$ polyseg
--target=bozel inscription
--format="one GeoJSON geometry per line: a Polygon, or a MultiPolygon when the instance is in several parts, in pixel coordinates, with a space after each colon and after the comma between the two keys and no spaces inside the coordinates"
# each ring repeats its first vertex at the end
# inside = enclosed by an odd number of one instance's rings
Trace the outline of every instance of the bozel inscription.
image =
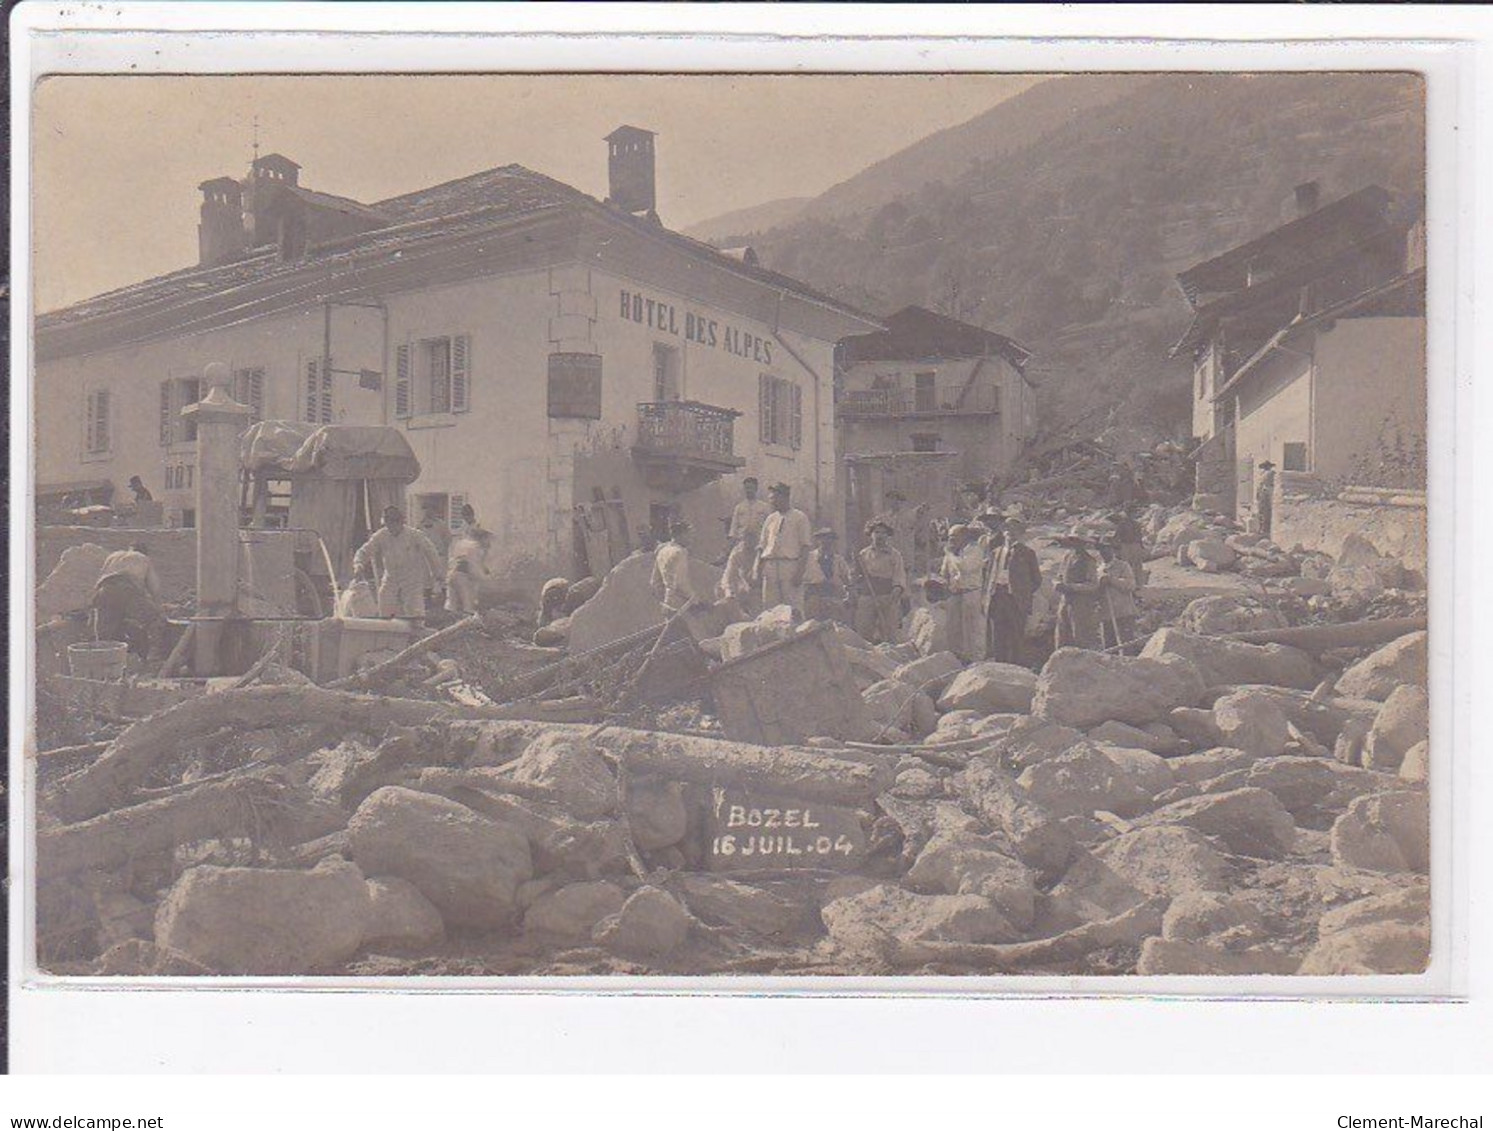
{"type": "Polygon", "coordinates": [[[717,870],[757,868],[796,868],[841,869],[864,858],[865,840],[858,815],[852,810],[814,804],[772,801],[747,797],[737,790],[715,789],[709,846],[710,866],[717,870]]]}

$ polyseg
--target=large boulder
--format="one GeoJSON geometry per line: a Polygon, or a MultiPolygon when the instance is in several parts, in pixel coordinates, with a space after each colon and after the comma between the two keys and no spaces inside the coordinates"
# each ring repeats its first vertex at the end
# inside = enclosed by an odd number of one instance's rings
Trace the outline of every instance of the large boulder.
{"type": "Polygon", "coordinates": [[[1291,739],[1289,720],[1276,704],[1268,697],[1246,689],[1230,693],[1215,702],[1213,710],[1214,723],[1223,746],[1243,750],[1257,758],[1275,757],[1284,754],[1291,739]]]}
{"type": "Polygon", "coordinates": [[[1089,730],[1087,736],[1090,741],[1119,747],[1144,750],[1158,754],[1168,753],[1177,749],[1179,744],[1175,732],[1163,724],[1149,724],[1147,730],[1111,720],[1089,730]]]}
{"type": "Polygon", "coordinates": [[[1195,754],[1169,759],[1168,765],[1177,784],[1200,784],[1218,778],[1235,770],[1246,770],[1256,761],[1255,756],[1245,751],[1227,747],[1214,747],[1195,754]]]}
{"type": "Polygon", "coordinates": [[[1337,682],[1336,691],[1340,696],[1384,701],[1400,686],[1406,684],[1428,686],[1427,669],[1428,633],[1421,631],[1405,635],[1378,649],[1346,670],[1337,682]]]}
{"type": "Polygon", "coordinates": [[[1016,779],[987,760],[975,759],[961,776],[961,790],[970,807],[992,825],[1009,845],[1018,859],[1038,872],[1043,878],[1057,878],[1068,865],[1076,849],[1073,835],[1061,824],[1061,818],[1033,799],[1016,779]]]}
{"type": "Polygon", "coordinates": [[[1143,942],[1137,962],[1136,974],[1151,976],[1165,975],[1210,976],[1286,975],[1297,973],[1298,960],[1288,954],[1262,947],[1239,950],[1228,950],[1212,943],[1152,937],[1143,942]]]}
{"type": "Polygon", "coordinates": [[[1020,770],[1064,751],[1084,740],[1084,733],[1076,729],[1033,716],[1020,717],[999,737],[999,748],[1009,764],[1020,770]]]}
{"type": "MultiPolygon", "coordinates": [[[[666,611],[652,591],[651,584],[654,554],[639,551],[633,553],[611,569],[595,594],[570,615],[568,646],[572,654],[584,653],[629,636],[639,635],[649,629],[663,626],[666,611]]],[[[697,593],[709,594],[714,592],[721,572],[693,555],[690,564],[692,582],[697,593]]]]}
{"type": "Polygon", "coordinates": [[[184,872],[158,906],[155,924],[155,945],[179,953],[215,973],[243,975],[310,974],[331,970],[352,957],[363,942],[369,911],[369,891],[361,870],[339,857],[331,857],[309,871],[200,865],[184,872]]]}
{"type": "Polygon", "coordinates": [[[1193,891],[1224,891],[1229,887],[1231,869],[1227,860],[1206,837],[1194,829],[1179,825],[1163,825],[1126,832],[1095,849],[1097,858],[1139,890],[1149,895],[1165,895],[1173,897],[1193,891]]]}
{"type": "Polygon", "coordinates": [[[683,839],[687,831],[688,815],[682,783],[661,778],[640,777],[631,779],[628,786],[626,810],[635,846],[644,851],[655,851],[676,844],[683,839]]]}
{"type": "Polygon", "coordinates": [[[1199,942],[1211,940],[1227,945],[1242,946],[1261,940],[1265,933],[1264,919],[1257,907],[1241,899],[1221,893],[1197,891],[1181,895],[1173,899],[1163,918],[1162,937],[1170,940],[1199,942]]]}
{"type": "Polygon", "coordinates": [[[1177,801],[1139,819],[1138,824],[1148,827],[1181,824],[1216,839],[1236,854],[1267,859],[1281,859],[1290,852],[1295,842],[1295,823],[1290,814],[1274,795],[1262,789],[1244,788],[1218,794],[1209,794],[1177,801]]]}
{"type": "Polygon", "coordinates": [[[1175,707],[1193,705],[1204,694],[1205,682],[1197,667],[1188,660],[1171,654],[1162,658],[1132,658],[1065,646],[1052,653],[1037,680],[1031,713],[1058,723],[1083,729],[1111,720],[1142,726],[1161,718],[1175,707]]]}
{"type": "Polygon", "coordinates": [[[363,943],[364,948],[412,952],[434,945],[444,938],[444,924],[438,909],[412,884],[398,877],[386,876],[368,880],[369,913],[363,943]]]}
{"type": "Polygon", "coordinates": [[[1413,746],[1406,752],[1399,769],[1399,776],[1405,781],[1424,784],[1428,781],[1429,761],[1429,743],[1423,740],[1413,746]]]}
{"type": "Polygon", "coordinates": [[[1165,627],[1153,634],[1141,652],[1142,658],[1159,659],[1168,656],[1180,657],[1193,662],[1208,686],[1231,684],[1262,684],[1310,690],[1317,684],[1316,668],[1310,656],[1298,649],[1282,645],[1258,645],[1191,633],[1175,627],[1165,627]]]}
{"type": "Polygon", "coordinates": [[[922,850],[906,876],[906,884],[916,891],[933,894],[974,894],[988,899],[1017,927],[1023,929],[1031,925],[1035,912],[1036,877],[1029,868],[1009,855],[998,839],[965,830],[938,832],[922,850]]]}
{"type": "Polygon", "coordinates": [[[1030,798],[1060,817],[1089,814],[1104,811],[1123,816],[1133,816],[1150,808],[1154,795],[1171,786],[1172,778],[1164,759],[1145,751],[1120,748],[1106,749],[1089,742],[1084,742],[1029,767],[1017,779],[1030,798]]]}
{"type": "Polygon", "coordinates": [[[934,702],[927,694],[916,687],[890,678],[873,685],[861,694],[873,727],[884,736],[897,732],[913,737],[921,737],[932,733],[937,728],[938,714],[934,702]]]}
{"type": "Polygon", "coordinates": [[[902,634],[915,648],[919,655],[928,656],[949,650],[949,642],[947,622],[948,612],[943,604],[915,608],[905,620],[902,629],[902,634]]]}
{"type": "Polygon", "coordinates": [[[1206,749],[1220,745],[1221,738],[1210,709],[1191,707],[1180,707],[1168,712],[1167,722],[1181,739],[1200,749],[1206,749]]]}
{"type": "Polygon", "coordinates": [[[581,821],[590,820],[614,812],[618,799],[616,781],[596,747],[557,733],[543,735],[532,742],[514,763],[511,776],[514,781],[530,786],[545,800],[558,805],[581,821]]]}
{"type": "Polygon", "coordinates": [[[1334,975],[1411,974],[1423,973],[1429,964],[1431,943],[1429,924],[1415,925],[1398,922],[1378,922],[1355,927],[1323,936],[1301,962],[1298,973],[1304,975],[1334,975]]]}
{"type": "Polygon", "coordinates": [[[768,646],[791,638],[795,630],[792,607],[785,605],[780,605],[765,610],[753,620],[734,623],[727,626],[720,637],[721,658],[728,661],[738,659],[768,646]]]}
{"type": "Polygon", "coordinates": [[[858,893],[826,903],[820,914],[833,942],[849,953],[873,958],[896,952],[899,942],[1005,943],[1018,940],[1020,933],[992,901],[977,895],[921,895],[890,884],[881,884],[858,893]]]}
{"type": "Polygon", "coordinates": [[[1430,923],[1430,903],[1428,887],[1423,883],[1359,899],[1324,913],[1318,921],[1318,933],[1319,937],[1372,924],[1392,922],[1421,927],[1430,923]]]}
{"type": "Polygon", "coordinates": [[[628,895],[616,884],[603,880],[569,884],[538,898],[524,913],[523,926],[525,933],[541,935],[577,942],[588,941],[599,922],[621,911],[628,895]]]}
{"type": "Polygon", "coordinates": [[[35,593],[37,621],[40,625],[53,618],[88,608],[95,586],[99,579],[108,551],[93,542],[67,547],[53,569],[37,588],[35,593]]]}
{"type": "Polygon", "coordinates": [[[1157,546],[1171,550],[1208,535],[1214,528],[1213,523],[1205,516],[1195,511],[1182,511],[1167,520],[1156,533],[1154,540],[1157,546]]]}
{"type": "Polygon", "coordinates": [[[1060,881],[1041,900],[1034,932],[1042,938],[1070,930],[1082,924],[1113,918],[1141,904],[1147,898],[1136,886],[1091,852],[1080,852],[1060,881]]]}
{"type": "Polygon", "coordinates": [[[897,667],[890,675],[902,682],[918,688],[937,700],[952,679],[963,670],[964,664],[953,652],[945,651],[925,656],[897,667]]]}
{"type": "Polygon", "coordinates": [[[1385,701],[1366,737],[1362,753],[1363,767],[1396,774],[1411,747],[1427,741],[1429,730],[1429,700],[1425,688],[1407,683],[1396,689],[1385,701]]]}
{"type": "Polygon", "coordinates": [[[1217,793],[1247,787],[1265,789],[1277,797],[1300,826],[1325,830],[1359,797],[1393,788],[1399,783],[1386,775],[1343,765],[1329,759],[1313,757],[1279,757],[1257,760],[1247,767],[1229,771],[1203,784],[1202,792],[1217,793]]]}
{"type": "Polygon", "coordinates": [[[1286,619],[1279,611],[1251,598],[1228,594],[1216,594],[1198,598],[1189,603],[1178,619],[1177,626],[1188,633],[1211,636],[1221,636],[1233,633],[1287,627],[1286,619]]]}
{"type": "Polygon", "coordinates": [[[806,910],[800,903],[787,899],[764,888],[709,874],[687,872],[678,874],[677,879],[691,910],[703,920],[768,938],[787,936],[800,926],[806,910]]]}
{"type": "Polygon", "coordinates": [[[981,662],[964,669],[954,677],[938,700],[939,710],[974,710],[984,714],[1030,712],[1036,685],[1036,675],[1029,669],[1013,664],[994,662],[981,662]]]}
{"type": "Polygon", "coordinates": [[[1378,872],[1411,872],[1426,874],[1429,870],[1429,841],[1430,829],[1428,795],[1424,790],[1403,790],[1359,797],[1333,825],[1331,833],[1332,857],[1340,866],[1378,872]]]}
{"type": "Polygon", "coordinates": [[[673,896],[658,887],[643,887],[629,897],[618,912],[600,921],[593,930],[593,941],[619,954],[630,957],[651,958],[666,956],[688,939],[695,921],[686,908],[673,896]]]}
{"type": "Polygon", "coordinates": [[[447,925],[490,929],[507,925],[514,909],[518,885],[532,877],[529,842],[522,833],[444,797],[400,787],[385,787],[368,796],[347,824],[353,859],[370,874],[401,877],[414,885],[437,907],[447,925]]]}

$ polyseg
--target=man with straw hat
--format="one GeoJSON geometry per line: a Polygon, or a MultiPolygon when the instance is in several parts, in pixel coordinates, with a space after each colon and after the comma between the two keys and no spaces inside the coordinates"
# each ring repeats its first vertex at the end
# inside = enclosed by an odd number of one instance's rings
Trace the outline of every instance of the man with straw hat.
{"type": "Polygon", "coordinates": [[[1099,559],[1093,548],[1095,539],[1090,528],[1081,522],[1074,524],[1069,533],[1052,539],[1052,543],[1068,550],[1059,567],[1055,589],[1058,596],[1054,647],[1102,648],[1099,602],[1101,586],[1099,578],[1099,559]]]}
{"type": "Polygon", "coordinates": [[[1121,555],[1118,536],[1101,538],[1099,551],[1102,561],[1099,573],[1100,584],[1101,632],[1105,649],[1117,651],[1135,641],[1137,634],[1137,610],[1135,596],[1137,584],[1132,567],[1121,555]]]}
{"type": "Polygon", "coordinates": [[[811,552],[805,578],[805,614],[810,619],[826,619],[849,624],[850,568],[844,557],[837,552],[837,534],[833,528],[826,526],[814,531],[815,549],[811,552]]]}
{"type": "Polygon", "coordinates": [[[856,606],[856,632],[873,644],[895,642],[900,630],[902,615],[902,603],[907,587],[907,575],[903,556],[891,543],[894,532],[891,523],[883,519],[873,519],[865,528],[871,543],[857,554],[856,564],[858,595],[856,606]]]}
{"type": "Polygon", "coordinates": [[[1033,599],[1042,583],[1039,561],[1034,550],[1025,543],[1026,524],[1019,514],[1000,516],[1000,536],[993,542],[984,583],[987,657],[993,661],[1021,664],[1023,660],[1026,625],[1031,613],[1033,599]]]}
{"type": "Polygon", "coordinates": [[[946,606],[948,611],[947,629],[949,650],[965,662],[983,659],[985,651],[985,628],[981,597],[986,557],[973,526],[956,524],[950,527],[945,552],[938,571],[948,593],[946,606]]]}

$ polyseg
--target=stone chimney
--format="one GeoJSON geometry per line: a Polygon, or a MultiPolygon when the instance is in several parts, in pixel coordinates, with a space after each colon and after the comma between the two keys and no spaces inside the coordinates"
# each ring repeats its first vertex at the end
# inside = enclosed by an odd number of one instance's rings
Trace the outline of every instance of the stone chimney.
{"type": "Polygon", "coordinates": [[[623,125],[606,137],[609,147],[609,189],[607,202],[623,211],[657,220],[655,181],[655,133],[638,127],[623,125]]]}
{"type": "Polygon", "coordinates": [[[248,187],[249,195],[248,212],[251,230],[252,246],[262,247],[279,241],[278,217],[281,202],[293,196],[285,189],[298,187],[299,165],[283,155],[276,153],[257,158],[252,163],[248,187]]]}
{"type": "Polygon", "coordinates": [[[244,222],[242,186],[231,177],[220,177],[201,183],[199,188],[203,195],[199,226],[199,265],[206,267],[215,266],[232,260],[242,253],[248,240],[244,222]]]}

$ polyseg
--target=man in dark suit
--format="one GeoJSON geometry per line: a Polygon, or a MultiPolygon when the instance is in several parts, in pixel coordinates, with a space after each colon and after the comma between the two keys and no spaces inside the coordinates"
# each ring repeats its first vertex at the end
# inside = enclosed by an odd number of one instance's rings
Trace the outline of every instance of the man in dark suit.
{"type": "Polygon", "coordinates": [[[1007,515],[1002,525],[1002,541],[991,552],[984,588],[988,660],[1021,664],[1023,655],[1026,624],[1031,611],[1033,598],[1041,585],[1040,567],[1035,552],[1024,541],[1026,530],[1024,521],[1019,516],[1007,515]]]}

